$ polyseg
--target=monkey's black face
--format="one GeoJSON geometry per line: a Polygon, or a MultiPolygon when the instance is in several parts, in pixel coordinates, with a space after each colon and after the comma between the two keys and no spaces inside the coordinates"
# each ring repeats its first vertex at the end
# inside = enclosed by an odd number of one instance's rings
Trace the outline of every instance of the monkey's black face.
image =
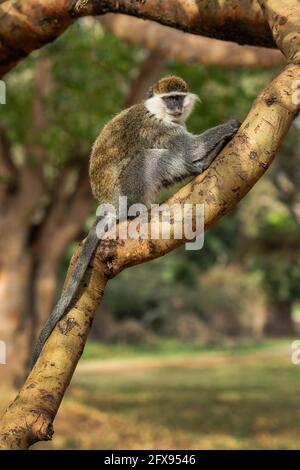
{"type": "Polygon", "coordinates": [[[162,99],[164,102],[167,109],[168,114],[172,116],[177,117],[181,116],[183,112],[184,102],[186,95],[187,94],[178,94],[174,93],[174,94],[167,95],[162,97],[162,99]]]}
{"type": "Polygon", "coordinates": [[[145,101],[145,105],[148,110],[158,118],[166,120],[168,122],[184,125],[187,119],[192,111],[195,104],[198,99],[197,95],[190,93],[179,92],[174,90],[173,92],[159,94],[155,94],[147,99],[145,101]]]}

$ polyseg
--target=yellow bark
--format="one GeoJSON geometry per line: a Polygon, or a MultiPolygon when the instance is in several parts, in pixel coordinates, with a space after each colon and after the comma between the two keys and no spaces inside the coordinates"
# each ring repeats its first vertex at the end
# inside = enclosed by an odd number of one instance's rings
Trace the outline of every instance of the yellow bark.
{"type": "MultiPolygon", "coordinates": [[[[98,248],[71,309],[56,327],[44,347],[40,357],[22,389],[15,400],[5,412],[0,422],[0,449],[26,449],[36,441],[52,438],[52,423],[83,349],[92,321],[102,297],[106,281],[125,268],[161,256],[182,244],[185,240],[160,240],[103,240],[98,248]]],[[[300,103],[292,99],[295,80],[299,79],[300,67],[298,62],[299,44],[299,18],[297,0],[286,1],[284,10],[289,22],[283,22],[277,12],[281,12],[281,1],[270,0],[261,2],[272,27],[276,41],[291,61],[284,69],[257,98],[237,135],[222,152],[208,170],[183,188],[170,199],[168,203],[205,203],[205,225],[207,229],[238,203],[264,173],[272,161],[284,137],[300,108],[300,103]]]]}

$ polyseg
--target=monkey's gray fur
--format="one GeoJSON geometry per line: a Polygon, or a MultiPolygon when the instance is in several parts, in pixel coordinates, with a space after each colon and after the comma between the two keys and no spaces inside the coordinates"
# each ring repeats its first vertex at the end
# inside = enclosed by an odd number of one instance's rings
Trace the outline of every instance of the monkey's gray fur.
{"type": "MultiPolygon", "coordinates": [[[[106,125],[100,133],[93,146],[90,162],[90,180],[93,193],[100,204],[107,203],[112,204],[118,209],[119,196],[127,196],[129,205],[136,203],[142,203],[148,206],[154,201],[160,189],[191,176],[200,174],[209,166],[224,146],[236,132],[240,125],[239,121],[233,120],[210,129],[199,135],[193,135],[186,130],[185,122],[192,110],[197,99],[196,95],[189,93],[187,85],[180,77],[165,77],[149,90],[148,99],[121,112],[106,125]]],[[[61,298],[52,312],[41,333],[34,351],[32,365],[36,362],[43,346],[57,323],[67,311],[76,292],[99,241],[95,223],[88,235],[74,269],[61,298]]],[[[111,223],[107,218],[107,229],[111,223]]]]}

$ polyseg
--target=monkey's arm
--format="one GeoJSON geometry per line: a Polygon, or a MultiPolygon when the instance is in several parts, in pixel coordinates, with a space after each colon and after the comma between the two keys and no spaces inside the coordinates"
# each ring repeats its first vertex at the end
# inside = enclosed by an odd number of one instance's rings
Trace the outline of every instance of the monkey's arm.
{"type": "Polygon", "coordinates": [[[202,172],[208,167],[224,146],[237,131],[240,126],[240,122],[236,120],[231,120],[226,123],[210,129],[199,135],[191,135],[185,131],[181,134],[175,136],[171,143],[169,149],[148,149],[146,152],[145,161],[147,166],[146,173],[150,178],[150,185],[158,181],[164,186],[168,185],[185,178],[202,172]]]}
{"type": "Polygon", "coordinates": [[[191,157],[192,163],[198,167],[200,172],[204,171],[209,166],[229,140],[232,138],[239,128],[241,124],[238,120],[233,119],[225,123],[212,128],[197,136],[193,136],[192,153],[191,157]]]}

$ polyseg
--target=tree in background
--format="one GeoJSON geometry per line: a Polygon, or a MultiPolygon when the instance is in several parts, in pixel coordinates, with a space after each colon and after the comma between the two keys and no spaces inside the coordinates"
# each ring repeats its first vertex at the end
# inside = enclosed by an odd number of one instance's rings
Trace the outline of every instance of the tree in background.
{"type": "Polygon", "coordinates": [[[130,100],[130,72],[138,68],[143,58],[135,58],[136,51],[122,44],[109,34],[104,35],[100,27],[92,29],[82,23],[75,26],[65,38],[20,66],[7,78],[8,104],[1,119],[0,138],[0,155],[1,173],[0,196],[1,209],[0,228],[0,268],[1,338],[8,346],[9,363],[15,366],[8,368],[13,375],[23,368],[22,363],[28,361],[41,324],[45,323],[53,304],[59,266],[71,243],[83,236],[86,228],[86,221],[94,205],[89,186],[88,169],[88,158],[90,146],[97,133],[111,115],[119,110],[126,92],[130,100]],[[23,353],[16,358],[13,354],[13,349],[23,353]],[[105,53],[110,44],[110,54],[105,53]]]}

